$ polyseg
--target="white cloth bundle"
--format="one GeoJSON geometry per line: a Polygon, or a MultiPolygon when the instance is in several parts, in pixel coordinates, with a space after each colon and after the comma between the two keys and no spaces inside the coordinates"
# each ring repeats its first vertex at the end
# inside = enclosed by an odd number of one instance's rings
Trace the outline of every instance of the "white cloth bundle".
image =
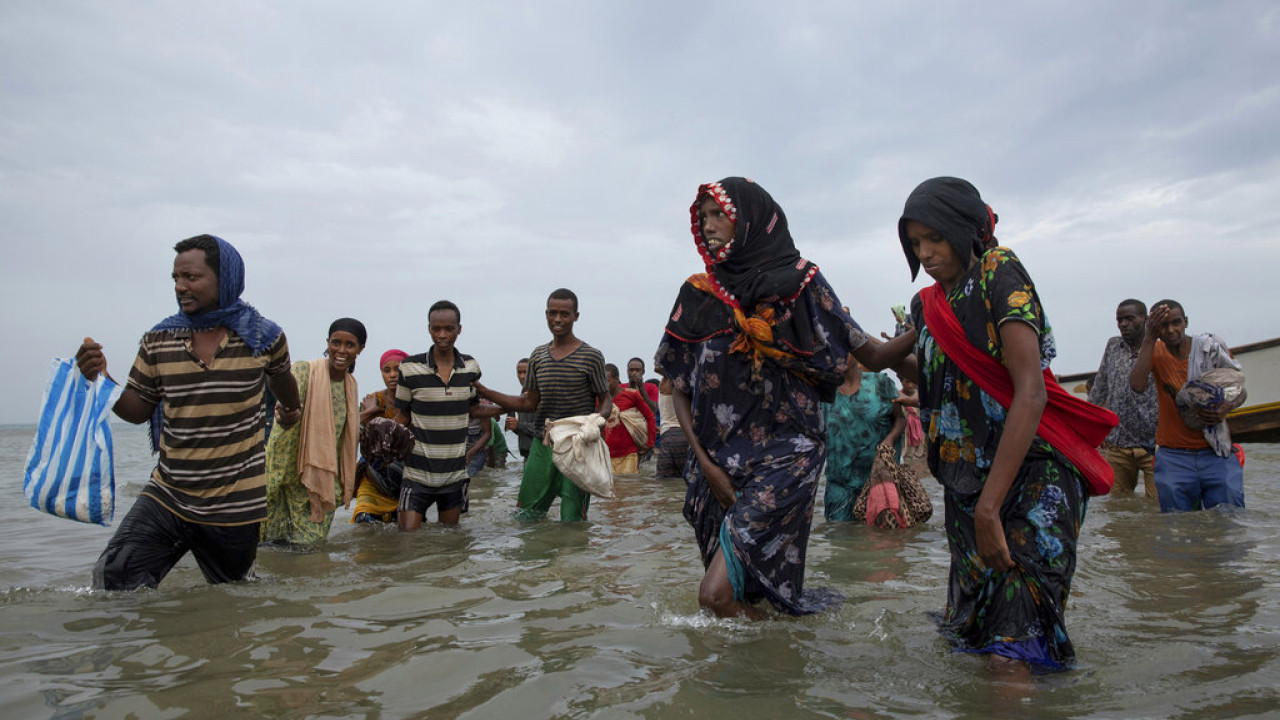
{"type": "Polygon", "coordinates": [[[554,463],[557,469],[581,489],[597,497],[614,498],[612,466],[607,445],[602,434],[606,422],[600,414],[593,413],[588,415],[570,417],[546,422],[546,439],[551,443],[554,463]]]}

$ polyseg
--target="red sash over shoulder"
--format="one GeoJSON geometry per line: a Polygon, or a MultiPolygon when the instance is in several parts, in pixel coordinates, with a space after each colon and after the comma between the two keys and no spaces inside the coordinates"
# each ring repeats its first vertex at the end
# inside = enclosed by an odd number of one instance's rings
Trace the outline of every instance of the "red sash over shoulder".
{"type": "MultiPolygon", "coordinates": [[[[1084,476],[1087,495],[1094,496],[1108,494],[1114,482],[1114,470],[1096,449],[1118,422],[1118,418],[1113,412],[1073,396],[1060,385],[1047,367],[1044,371],[1047,402],[1039,423],[1037,434],[1066,457],[1084,476]]],[[[984,391],[1007,410],[1013,397],[1013,383],[1007,368],[994,358],[968,341],[939,283],[921,291],[925,322],[933,338],[952,361],[984,391]]]]}

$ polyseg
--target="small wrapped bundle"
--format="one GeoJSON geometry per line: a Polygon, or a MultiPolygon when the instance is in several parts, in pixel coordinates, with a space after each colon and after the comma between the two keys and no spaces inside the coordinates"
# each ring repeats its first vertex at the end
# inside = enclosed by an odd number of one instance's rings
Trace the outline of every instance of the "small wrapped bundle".
{"type": "Polygon", "coordinates": [[[1197,413],[1202,409],[1216,409],[1222,406],[1231,411],[1243,404],[1248,397],[1244,385],[1245,379],[1243,373],[1231,368],[1218,368],[1202,373],[1197,379],[1187,382],[1177,394],[1175,401],[1184,423],[1191,429],[1203,429],[1204,425],[1197,413]]]}

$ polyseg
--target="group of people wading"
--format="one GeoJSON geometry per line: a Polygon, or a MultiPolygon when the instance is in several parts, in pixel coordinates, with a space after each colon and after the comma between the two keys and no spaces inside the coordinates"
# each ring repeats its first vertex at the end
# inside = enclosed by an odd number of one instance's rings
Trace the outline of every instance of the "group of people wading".
{"type": "MultiPolygon", "coordinates": [[[[706,269],[681,285],[654,359],[663,380],[662,420],[674,418],[687,443],[685,516],[692,525],[705,571],[698,592],[699,605],[718,616],[760,617],[764,600],[782,614],[815,613],[842,600],[838,592],[804,586],[805,559],[819,482],[829,452],[824,406],[858,388],[860,372],[890,368],[917,389],[929,470],[942,485],[951,564],[942,630],[957,648],[1027,665],[1064,669],[1075,658],[1064,620],[1088,496],[1107,492],[1112,474],[1096,449],[1117,421],[1113,413],[1062,395],[1047,369],[1055,354],[1053,334],[1031,276],[1013,252],[995,242],[996,215],[969,182],[948,176],[927,180],[909,195],[899,223],[899,237],[913,280],[921,267],[936,283],[913,298],[904,332],[883,341],[870,337],[850,315],[825,276],[795,248],[783,210],[761,186],[741,177],[700,185],[690,211],[694,245],[706,269]]],[[[152,421],[160,460],[151,479],[98,562],[95,575],[101,588],[153,587],[189,548],[210,582],[249,578],[262,524],[278,525],[267,503],[261,406],[264,382],[278,400],[271,446],[291,446],[283,456],[299,479],[284,506],[294,519],[326,523],[339,497],[350,499],[355,425],[361,421],[349,372],[366,341],[363,325],[344,319],[331,326],[327,359],[291,366],[283,332],[239,299],[244,277],[238,254],[223,240],[178,243],[173,277],[181,311],[145,334],[116,413],[130,422],[152,421]]],[[[418,516],[436,502],[442,517],[465,506],[466,424],[507,412],[536,415],[517,505],[525,516],[542,516],[558,497],[562,520],[586,520],[589,497],[558,472],[538,431],[547,420],[610,411],[612,399],[601,353],[574,336],[578,297],[558,290],[546,302],[551,341],[530,353],[520,394],[507,395],[481,385],[479,366],[452,346],[462,326],[457,306],[436,304],[430,312],[432,350],[414,357],[400,352],[386,398],[362,418],[393,417],[414,433],[414,449],[406,463],[407,501],[418,516]]],[[[87,378],[106,368],[100,347],[87,338],[77,357],[87,378]]],[[[899,416],[889,416],[885,440],[892,446],[904,431],[899,416]]],[[[848,500],[828,492],[828,510],[848,500]]],[[[871,388],[888,402],[894,388],[871,388]]]]}

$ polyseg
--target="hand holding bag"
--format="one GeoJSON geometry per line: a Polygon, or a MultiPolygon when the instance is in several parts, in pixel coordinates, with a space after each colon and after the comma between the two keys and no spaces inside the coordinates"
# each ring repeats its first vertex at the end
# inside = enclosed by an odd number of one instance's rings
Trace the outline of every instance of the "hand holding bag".
{"type": "Polygon", "coordinates": [[[114,494],[113,443],[108,417],[122,389],[102,373],[93,383],[86,380],[72,360],[54,360],[45,390],[38,426],[27,457],[24,479],[24,492],[33,508],[52,515],[82,522],[110,525],[114,513],[114,494]]]}

